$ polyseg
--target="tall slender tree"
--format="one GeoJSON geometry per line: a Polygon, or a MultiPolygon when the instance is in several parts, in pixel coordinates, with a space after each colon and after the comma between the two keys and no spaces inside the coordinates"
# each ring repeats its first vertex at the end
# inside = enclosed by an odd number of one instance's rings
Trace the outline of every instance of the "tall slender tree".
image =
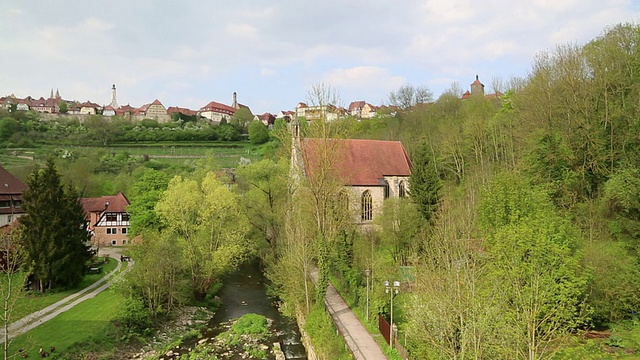
{"type": "Polygon", "coordinates": [[[48,160],[45,169],[35,169],[30,175],[28,181],[29,188],[24,194],[23,208],[27,214],[19,220],[24,227],[21,239],[21,244],[24,250],[25,261],[24,265],[39,291],[44,292],[55,287],[71,288],[75,286],[83,279],[86,269],[86,262],[91,256],[88,245],[89,237],[83,209],[79,201],[79,193],[70,185],[64,186],[52,160],[48,160]]]}

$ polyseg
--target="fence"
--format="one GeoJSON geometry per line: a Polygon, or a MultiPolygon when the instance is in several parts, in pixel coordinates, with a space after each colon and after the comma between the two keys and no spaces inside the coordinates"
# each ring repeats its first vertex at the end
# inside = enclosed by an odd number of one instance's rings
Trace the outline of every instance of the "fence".
{"type": "MultiPolygon", "coordinates": [[[[382,314],[379,314],[378,319],[378,327],[380,332],[388,345],[390,342],[391,327],[389,323],[382,314]]],[[[402,346],[398,340],[397,335],[397,331],[394,331],[394,347],[403,359],[409,360],[409,355],[406,349],[402,346]]]]}

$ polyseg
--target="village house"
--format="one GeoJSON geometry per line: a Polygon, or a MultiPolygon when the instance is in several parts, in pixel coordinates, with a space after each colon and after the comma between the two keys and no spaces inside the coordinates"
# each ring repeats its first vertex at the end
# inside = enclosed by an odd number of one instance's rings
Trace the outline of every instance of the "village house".
{"type": "Polygon", "coordinates": [[[166,122],[170,120],[170,116],[168,114],[166,109],[162,103],[156,98],[152,103],[143,105],[134,112],[134,115],[137,120],[150,119],[154,119],[160,122],[166,122]]]}
{"type": "MultiPolygon", "coordinates": [[[[344,192],[340,193],[347,197],[347,203],[353,215],[354,222],[365,227],[371,225],[376,218],[381,214],[384,200],[388,198],[408,197],[409,183],[409,177],[411,173],[411,162],[401,142],[397,141],[392,141],[357,139],[333,139],[301,138],[295,135],[292,147],[292,167],[294,176],[312,177],[324,161],[320,158],[330,152],[331,168],[334,174],[344,185],[344,192]]],[[[293,124],[294,134],[298,132],[297,124],[293,124]]]]}
{"type": "Polygon", "coordinates": [[[276,117],[272,114],[267,112],[261,115],[255,115],[254,117],[254,121],[261,121],[265,126],[270,127],[275,123],[276,117]]]}
{"type": "Polygon", "coordinates": [[[93,115],[100,114],[103,109],[100,105],[87,100],[86,102],[81,103],[74,106],[69,109],[69,114],[86,115],[93,115]]]}
{"type": "Polygon", "coordinates": [[[88,228],[92,233],[92,237],[91,241],[94,246],[122,246],[130,243],[128,234],[129,224],[129,215],[126,209],[130,203],[126,197],[121,191],[112,196],[104,196],[97,198],[80,198],[88,224],[88,228]]]}
{"type": "Polygon", "coordinates": [[[376,115],[377,107],[368,103],[364,101],[355,101],[350,103],[348,110],[348,114],[359,119],[362,118],[371,118],[376,115]]]}
{"type": "Polygon", "coordinates": [[[298,118],[303,118],[308,121],[312,121],[321,119],[325,119],[327,121],[333,121],[339,118],[344,116],[348,111],[330,104],[326,105],[316,106],[309,106],[305,103],[301,102],[296,105],[295,114],[298,118]]]}
{"type": "Polygon", "coordinates": [[[211,101],[200,109],[198,113],[201,116],[208,119],[213,123],[218,124],[225,118],[227,122],[234,115],[237,109],[233,107],[220,103],[213,101],[211,101]]]}
{"type": "Polygon", "coordinates": [[[22,208],[22,194],[28,187],[0,165],[0,227],[6,226],[25,214],[24,210],[22,208]]]}

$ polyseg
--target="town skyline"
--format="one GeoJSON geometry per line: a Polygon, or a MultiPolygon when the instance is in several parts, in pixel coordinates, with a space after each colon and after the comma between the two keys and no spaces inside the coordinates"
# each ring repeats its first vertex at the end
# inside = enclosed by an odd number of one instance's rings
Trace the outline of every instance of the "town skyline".
{"type": "Polygon", "coordinates": [[[403,3],[346,1],[331,0],[309,7],[304,2],[282,1],[275,4],[253,1],[238,4],[125,2],[121,0],[93,2],[91,8],[70,0],[53,3],[9,0],[0,4],[0,29],[11,36],[0,38],[0,47],[6,55],[1,72],[0,95],[47,97],[51,88],[59,90],[63,98],[109,104],[111,84],[117,84],[119,102],[139,106],[159,99],[167,106],[178,106],[196,109],[211,101],[230,103],[233,92],[257,114],[293,109],[297,103],[306,101],[308,92],[315,83],[329,84],[339,93],[344,104],[361,100],[381,106],[388,94],[405,84],[428,87],[436,98],[455,81],[464,92],[477,74],[489,89],[493,78],[508,79],[527,75],[536,54],[563,44],[588,42],[616,23],[636,21],[640,15],[640,6],[637,1],[621,0],[607,2],[591,1],[496,1],[479,3],[468,0],[449,2],[426,0],[408,0],[403,3]]]}

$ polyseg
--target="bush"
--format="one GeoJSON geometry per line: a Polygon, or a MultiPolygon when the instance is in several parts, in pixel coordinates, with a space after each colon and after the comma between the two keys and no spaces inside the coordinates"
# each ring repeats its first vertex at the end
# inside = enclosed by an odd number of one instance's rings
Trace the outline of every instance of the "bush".
{"type": "Polygon", "coordinates": [[[142,300],[137,298],[129,298],[125,303],[121,313],[116,321],[124,330],[130,334],[147,334],[152,330],[150,330],[153,325],[152,315],[144,304],[142,300]]]}
{"type": "Polygon", "coordinates": [[[315,350],[322,358],[335,359],[339,360],[344,359],[351,359],[351,355],[346,350],[344,339],[336,332],[335,327],[331,318],[322,305],[315,305],[312,309],[308,316],[304,327],[308,334],[315,350]]]}

